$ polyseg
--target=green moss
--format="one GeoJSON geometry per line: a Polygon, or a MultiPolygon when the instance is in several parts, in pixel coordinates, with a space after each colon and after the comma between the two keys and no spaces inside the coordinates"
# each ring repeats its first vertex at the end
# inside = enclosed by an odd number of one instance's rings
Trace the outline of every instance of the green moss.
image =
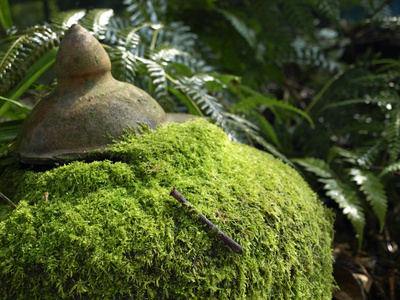
{"type": "Polygon", "coordinates": [[[12,210],[6,205],[0,205],[0,298],[96,298],[107,299],[132,297],[139,299],[330,299],[333,286],[331,249],[332,235],[332,214],[326,210],[298,173],[287,165],[265,153],[244,145],[230,142],[222,131],[215,126],[200,120],[181,124],[167,124],[154,131],[144,131],[141,138],[127,134],[123,140],[109,149],[113,161],[94,162],[90,163],[76,162],[44,172],[8,170],[0,185],[0,190],[4,190],[14,181],[13,201],[18,203],[18,209],[12,210]],[[242,256],[234,253],[196,218],[169,195],[174,185],[192,205],[244,248],[242,256]],[[44,192],[49,192],[48,202],[44,201],[44,192]]]}

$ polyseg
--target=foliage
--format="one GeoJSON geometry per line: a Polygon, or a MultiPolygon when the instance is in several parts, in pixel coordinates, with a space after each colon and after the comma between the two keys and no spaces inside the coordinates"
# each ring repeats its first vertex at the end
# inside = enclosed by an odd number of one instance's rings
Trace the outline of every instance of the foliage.
{"type": "MultiPolygon", "coordinates": [[[[23,119],[26,113],[18,107],[12,106],[22,93],[53,63],[58,43],[64,32],[72,24],[78,22],[87,29],[104,44],[112,62],[112,70],[114,77],[122,81],[134,83],[148,92],[168,111],[188,111],[194,115],[205,116],[223,128],[233,140],[252,142],[255,140],[289,162],[285,157],[274,148],[266,138],[277,144],[276,135],[271,125],[263,136],[259,127],[248,120],[254,109],[247,109],[247,114],[232,109],[232,104],[242,100],[242,94],[236,92],[236,84],[241,80],[234,76],[216,73],[216,69],[206,64],[196,46],[197,35],[190,32],[188,27],[179,22],[165,22],[166,4],[162,3],[140,2],[128,5],[127,10],[131,15],[129,22],[113,15],[112,9],[96,9],[88,11],[78,10],[63,12],[54,17],[53,22],[45,27],[36,27],[25,32],[12,32],[1,51],[2,67],[0,71],[5,75],[1,78],[4,83],[0,92],[5,102],[0,110],[0,117],[4,116],[14,120],[23,119]],[[30,79],[29,84],[22,84],[26,78],[30,79]],[[34,75],[29,72],[32,68],[36,69],[34,75]]],[[[307,117],[303,112],[287,103],[282,109],[296,112],[307,117]]],[[[268,97],[258,94],[259,99],[271,102],[268,97]]],[[[9,140],[2,144],[3,154],[9,140]]],[[[11,127],[15,123],[9,123],[11,127]]]]}
{"type": "Polygon", "coordinates": [[[333,286],[331,249],[332,237],[332,214],[322,204],[298,173],[287,165],[263,152],[242,144],[230,142],[221,129],[202,120],[179,124],[166,124],[156,131],[144,130],[140,139],[137,135],[126,134],[122,141],[108,149],[115,162],[107,161],[87,163],[75,162],[43,172],[26,171],[9,168],[0,189],[7,189],[19,207],[13,211],[1,204],[0,241],[0,298],[22,297],[55,298],[106,298],[203,299],[208,298],[233,299],[330,299],[333,286]],[[235,254],[199,221],[196,215],[191,214],[168,194],[175,187],[203,214],[244,248],[243,255],[235,254]],[[42,198],[45,192],[49,193],[47,202],[42,198]]]}
{"type": "Polygon", "coordinates": [[[226,72],[242,76],[242,82],[238,84],[241,93],[249,86],[264,96],[263,101],[258,101],[257,96],[237,102],[233,107],[249,116],[270,139],[285,156],[315,175],[305,174],[312,186],[322,191],[321,198],[327,200],[328,196],[333,202],[326,201],[330,207],[338,207],[351,221],[359,237],[360,247],[366,223],[372,226],[379,220],[378,229],[383,230],[387,213],[390,208],[400,207],[399,161],[399,112],[400,106],[398,78],[399,74],[398,48],[393,49],[393,55],[389,51],[398,26],[397,17],[390,7],[390,1],[353,1],[292,1],[255,1],[251,2],[207,1],[191,5],[180,2],[171,6],[172,18],[179,17],[194,30],[218,56],[208,58],[214,64],[219,64],[226,72]],[[281,97],[280,106],[287,103],[304,113],[291,114],[292,109],[283,111],[272,106],[266,95],[272,100],[281,97]],[[308,124],[304,123],[303,114],[312,120],[308,124]],[[355,11],[365,13],[354,20],[355,11]],[[205,23],[198,21],[200,17],[209,21],[205,23]],[[382,49],[387,52],[379,53],[373,49],[382,49]],[[223,35],[230,39],[220,39],[223,35]]]}
{"type": "MultiPolygon", "coordinates": [[[[389,1],[278,0],[270,1],[143,1],[125,0],[125,16],[111,16],[110,10],[75,11],[63,12],[47,26],[60,37],[69,24],[78,21],[91,31],[104,45],[112,60],[114,77],[124,81],[133,82],[153,95],[167,111],[187,111],[196,115],[205,115],[224,128],[230,138],[263,148],[290,164],[290,158],[311,171],[305,174],[311,185],[322,191],[321,196],[331,206],[337,207],[350,218],[359,236],[363,236],[365,224],[383,229],[387,213],[400,206],[399,156],[400,146],[400,105],[398,80],[400,72],[398,57],[398,18],[389,1]],[[327,178],[314,172],[323,165],[333,172],[327,178]]],[[[27,110],[13,105],[8,101],[6,109],[0,109],[12,120],[24,118],[27,110]]],[[[3,154],[17,123],[9,123],[10,128],[0,132],[1,150],[3,154]]],[[[13,30],[9,30],[9,40],[21,36],[13,30]]],[[[1,95],[11,100],[18,100],[20,96],[12,98],[10,93],[1,95]]]]}

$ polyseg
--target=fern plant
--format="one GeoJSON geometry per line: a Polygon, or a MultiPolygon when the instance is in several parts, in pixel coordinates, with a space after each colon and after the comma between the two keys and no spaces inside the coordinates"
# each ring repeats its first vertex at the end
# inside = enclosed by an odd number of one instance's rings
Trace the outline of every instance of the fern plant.
{"type": "MultiPolygon", "coordinates": [[[[316,175],[318,181],[323,184],[326,195],[333,199],[352,223],[359,237],[359,248],[361,246],[366,219],[370,220],[369,211],[371,210],[379,221],[379,226],[381,233],[385,225],[385,219],[389,206],[394,206],[398,200],[396,180],[399,176],[400,138],[400,99],[398,95],[399,87],[392,82],[396,77],[400,62],[380,59],[371,62],[378,67],[373,71],[366,69],[364,65],[354,66],[341,74],[342,78],[338,79],[326,93],[321,98],[324,104],[315,102],[315,106],[310,111],[325,119],[324,125],[326,131],[330,133],[330,140],[329,144],[333,145],[325,154],[325,159],[309,157],[293,159],[293,161],[316,175]],[[355,98],[346,99],[350,94],[355,98]]],[[[315,138],[312,142],[316,144],[315,138]]]]}
{"type": "Polygon", "coordinates": [[[63,12],[54,17],[52,23],[24,31],[12,33],[1,45],[0,59],[2,63],[0,69],[2,88],[0,92],[3,102],[0,112],[0,116],[13,120],[3,125],[5,133],[8,127],[14,128],[13,135],[0,134],[1,152],[5,156],[7,144],[15,137],[17,120],[23,120],[28,108],[23,106],[24,113],[14,114],[15,109],[21,112],[22,104],[18,102],[19,97],[25,92],[44,71],[54,63],[58,43],[71,24],[78,22],[96,37],[104,46],[110,57],[112,64],[112,73],[117,79],[133,83],[150,93],[167,111],[188,112],[192,114],[205,117],[223,128],[232,139],[259,145],[290,163],[290,162],[275,146],[280,147],[272,126],[268,126],[257,113],[258,107],[242,110],[234,108],[234,104],[256,97],[258,102],[268,102],[272,112],[274,107],[279,106],[281,109],[297,113],[312,123],[311,119],[304,113],[289,104],[283,104],[270,96],[265,96],[241,84],[239,77],[216,73],[218,71],[206,63],[196,45],[198,36],[191,33],[188,27],[179,22],[168,22],[165,17],[166,5],[163,0],[158,2],[140,1],[136,2],[124,1],[131,16],[129,20],[114,16],[113,9],[78,10],[63,12]],[[262,134],[260,125],[269,130],[262,134]]]}

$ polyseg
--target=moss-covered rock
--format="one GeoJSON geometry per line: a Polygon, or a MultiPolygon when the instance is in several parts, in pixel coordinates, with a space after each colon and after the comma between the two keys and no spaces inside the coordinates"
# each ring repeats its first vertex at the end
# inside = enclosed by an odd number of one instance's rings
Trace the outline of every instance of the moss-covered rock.
{"type": "Polygon", "coordinates": [[[109,150],[113,161],[91,162],[75,162],[43,172],[9,169],[3,176],[0,186],[0,191],[6,191],[19,206],[14,210],[3,202],[0,206],[0,297],[10,299],[42,298],[47,299],[71,298],[104,299],[250,299],[330,299],[333,286],[331,248],[332,236],[332,214],[326,210],[298,173],[287,165],[267,154],[244,145],[230,142],[219,128],[200,120],[183,124],[166,124],[156,131],[144,132],[141,138],[129,134],[109,150]],[[169,195],[174,185],[193,206],[245,249],[242,255],[234,253],[190,211],[169,195]],[[43,193],[50,193],[46,202],[43,193]]]}

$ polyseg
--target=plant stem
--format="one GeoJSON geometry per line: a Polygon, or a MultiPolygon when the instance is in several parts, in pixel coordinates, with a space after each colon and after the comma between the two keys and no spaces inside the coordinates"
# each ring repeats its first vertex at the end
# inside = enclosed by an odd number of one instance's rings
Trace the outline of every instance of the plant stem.
{"type": "MultiPolygon", "coordinates": [[[[215,225],[203,215],[201,213],[197,213],[200,220],[210,228],[218,232],[218,237],[226,244],[236,253],[242,254],[243,253],[243,249],[239,244],[229,237],[224,233],[215,225]]],[[[187,206],[190,210],[195,210],[195,208],[189,204],[189,203],[178,191],[175,187],[174,187],[170,194],[170,196],[172,196],[180,202],[183,206],[187,206]]]]}
{"type": "Polygon", "coordinates": [[[9,199],[2,193],[0,191],[0,197],[6,200],[10,206],[15,207],[13,208],[17,208],[17,206],[9,199]]]}
{"type": "Polygon", "coordinates": [[[327,82],[317,94],[310,104],[309,105],[305,110],[306,113],[308,114],[311,110],[314,105],[320,100],[323,95],[330,87],[330,86],[344,74],[345,70],[341,70],[327,82]]]}
{"type": "Polygon", "coordinates": [[[159,31],[159,29],[156,29],[153,34],[151,42],[150,47],[149,47],[151,52],[154,51],[158,35],[159,31]]]}

